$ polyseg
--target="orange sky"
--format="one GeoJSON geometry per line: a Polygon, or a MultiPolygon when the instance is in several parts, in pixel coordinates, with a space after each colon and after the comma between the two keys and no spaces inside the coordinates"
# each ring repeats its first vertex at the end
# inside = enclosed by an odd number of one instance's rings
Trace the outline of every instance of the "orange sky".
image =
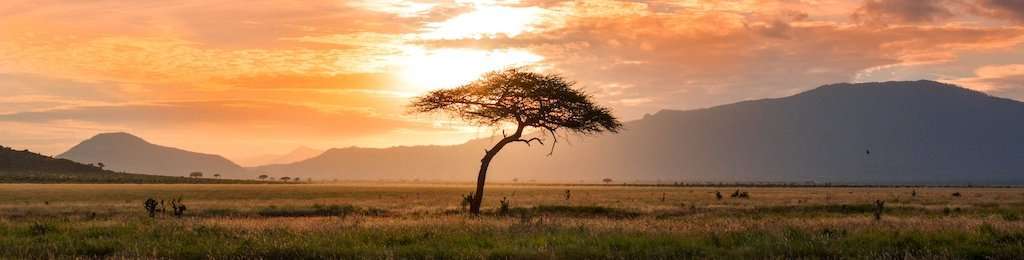
{"type": "Polygon", "coordinates": [[[441,116],[404,114],[407,98],[435,88],[458,85],[488,70],[517,65],[566,75],[627,121],[663,109],[691,109],[751,99],[786,96],[826,83],[924,79],[940,80],[1018,100],[1024,96],[1024,3],[1018,0],[811,0],[553,1],[227,1],[205,0],[163,1],[108,1],[6,0],[0,4],[0,144],[54,155],[99,132],[128,131],[157,143],[237,158],[267,153],[282,153],[302,145],[317,148],[457,143],[492,132],[452,122],[441,116]]]}

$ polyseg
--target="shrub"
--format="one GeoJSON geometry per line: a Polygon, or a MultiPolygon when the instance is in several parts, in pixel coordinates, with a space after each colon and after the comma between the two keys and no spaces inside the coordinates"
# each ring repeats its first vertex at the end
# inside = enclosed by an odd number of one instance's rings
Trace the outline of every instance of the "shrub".
{"type": "Polygon", "coordinates": [[[151,198],[149,198],[144,202],[144,206],[147,211],[150,218],[155,218],[156,213],[157,209],[157,201],[151,198]]]}
{"type": "Polygon", "coordinates": [[[509,214],[510,210],[510,201],[506,198],[504,196],[500,202],[499,215],[505,216],[509,214]]]}
{"type": "Polygon", "coordinates": [[[1020,215],[1016,212],[1009,210],[1002,210],[1004,211],[1000,211],[1000,216],[1006,221],[1011,221],[1009,222],[1017,221],[1021,220],[1021,219],[1020,215]]]}
{"type": "Polygon", "coordinates": [[[471,191],[471,193],[464,195],[463,196],[460,205],[465,211],[468,211],[469,209],[470,204],[471,206],[473,199],[474,195],[471,191]]]}
{"type": "Polygon", "coordinates": [[[730,197],[732,198],[743,199],[751,199],[751,194],[745,191],[739,191],[739,189],[736,189],[736,191],[733,191],[730,197]]]}
{"type": "Polygon", "coordinates": [[[47,223],[33,223],[29,228],[31,234],[38,236],[42,236],[57,230],[54,225],[47,223]]]}
{"type": "Polygon", "coordinates": [[[881,200],[876,200],[875,202],[874,215],[874,219],[877,221],[881,220],[882,213],[884,212],[884,206],[885,202],[881,200]]]}

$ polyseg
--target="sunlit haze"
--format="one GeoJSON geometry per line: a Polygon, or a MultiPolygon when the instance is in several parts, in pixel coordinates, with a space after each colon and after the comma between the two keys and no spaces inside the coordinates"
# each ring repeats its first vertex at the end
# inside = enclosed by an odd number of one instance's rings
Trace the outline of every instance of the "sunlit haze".
{"type": "Polygon", "coordinates": [[[1024,6],[1013,0],[965,0],[931,1],[910,0],[578,1],[254,1],[92,1],[6,0],[0,4],[0,144],[54,155],[99,132],[130,132],[156,143],[237,158],[288,151],[302,145],[319,149],[354,146],[369,147],[428,144],[453,144],[493,134],[491,130],[473,127],[444,116],[406,113],[409,99],[433,89],[460,86],[491,70],[512,67],[562,74],[627,121],[664,109],[695,109],[746,100],[786,96],[829,83],[929,79],[959,85],[1002,97],[1024,100],[1024,6]]]}

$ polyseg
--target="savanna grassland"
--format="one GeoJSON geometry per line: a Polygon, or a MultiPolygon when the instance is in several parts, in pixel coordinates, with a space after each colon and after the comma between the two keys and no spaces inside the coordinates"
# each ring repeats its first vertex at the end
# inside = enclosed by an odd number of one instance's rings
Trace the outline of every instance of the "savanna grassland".
{"type": "Polygon", "coordinates": [[[360,258],[383,259],[429,258],[611,258],[615,259],[724,258],[1018,258],[1024,254],[1024,188],[782,188],[574,186],[539,186],[489,185],[483,215],[475,218],[462,213],[461,197],[473,188],[467,185],[387,184],[368,183],[339,185],[315,184],[276,185],[262,184],[0,184],[0,258],[288,258],[360,258]],[[162,200],[181,198],[187,209],[181,218],[164,211],[150,219],[142,204],[147,198],[162,200]],[[876,200],[886,201],[880,219],[875,220],[876,200]],[[737,190],[749,193],[749,199],[729,196],[737,190]],[[509,201],[508,210],[500,210],[502,197],[509,201]],[[723,199],[717,199],[714,192],[721,191],[723,199]]]}

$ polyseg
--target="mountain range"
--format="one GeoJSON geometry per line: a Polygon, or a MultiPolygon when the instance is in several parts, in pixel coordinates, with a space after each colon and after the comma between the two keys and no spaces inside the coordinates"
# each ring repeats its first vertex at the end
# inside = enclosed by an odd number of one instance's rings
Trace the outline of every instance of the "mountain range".
{"type": "MultiPolygon", "coordinates": [[[[788,97],[747,101],[702,109],[682,111],[664,110],[627,123],[622,133],[582,137],[562,137],[549,157],[549,146],[514,144],[505,148],[492,163],[488,180],[596,181],[609,177],[619,182],[644,181],[685,182],[815,182],[885,184],[1024,184],[1024,103],[934,81],[891,82],[826,85],[788,97]]],[[[126,171],[181,176],[195,170],[247,179],[259,174],[322,179],[367,180],[416,179],[474,181],[482,152],[497,139],[486,138],[448,146],[406,146],[387,148],[351,148],[331,149],[306,160],[247,168],[243,168],[222,157],[155,145],[125,133],[99,134],[58,157],[87,163],[104,162],[109,168],[126,171]]]]}
{"type": "MultiPolygon", "coordinates": [[[[934,81],[893,82],[826,85],[789,97],[748,101],[702,109],[683,111],[665,110],[625,124],[625,130],[621,134],[574,138],[560,142],[552,155],[547,156],[549,147],[511,145],[501,152],[490,167],[489,180],[532,179],[558,181],[596,181],[606,177],[621,181],[650,180],[693,182],[802,182],[944,184],[1024,184],[1024,103],[934,81]]],[[[495,141],[484,139],[453,146],[419,146],[378,149],[364,148],[332,149],[317,157],[295,163],[257,167],[257,171],[278,175],[296,175],[320,178],[363,179],[413,179],[474,180],[483,151],[495,141]]]]}

